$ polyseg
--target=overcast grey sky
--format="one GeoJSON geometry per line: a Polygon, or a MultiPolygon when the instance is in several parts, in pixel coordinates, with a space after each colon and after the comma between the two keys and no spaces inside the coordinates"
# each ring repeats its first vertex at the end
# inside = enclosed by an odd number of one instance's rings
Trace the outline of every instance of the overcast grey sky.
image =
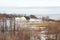
{"type": "Polygon", "coordinates": [[[38,15],[39,16],[43,14],[45,17],[47,14],[52,18],[59,19],[60,17],[60,0],[0,0],[0,12],[3,13],[12,13],[25,14],[31,14],[38,15]],[[54,15],[51,15],[52,14],[54,15]]]}
{"type": "Polygon", "coordinates": [[[3,12],[6,12],[6,13],[26,13],[27,14],[28,13],[28,14],[37,14],[38,13],[38,14],[44,14],[44,13],[47,14],[47,13],[50,14],[50,13],[52,14],[53,13],[53,14],[60,13],[60,0],[0,0],[0,12],[4,13],[3,12]],[[26,8],[23,8],[23,7],[26,7],[26,8]],[[22,8],[21,7],[22,7],[22,8]],[[27,7],[28,7],[28,8],[27,7]],[[36,8],[37,7],[37,8],[36,8]]]}
{"type": "Polygon", "coordinates": [[[50,6],[48,7],[53,6],[60,6],[60,0],[0,0],[0,7],[33,7],[31,6],[36,7],[40,6],[38,7],[43,7],[50,6]]]}

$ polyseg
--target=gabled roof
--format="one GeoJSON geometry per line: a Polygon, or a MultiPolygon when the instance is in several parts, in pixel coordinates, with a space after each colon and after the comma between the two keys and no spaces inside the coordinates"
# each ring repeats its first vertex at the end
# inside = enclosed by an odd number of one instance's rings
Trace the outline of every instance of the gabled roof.
{"type": "Polygon", "coordinates": [[[30,20],[30,17],[26,16],[23,16],[27,19],[25,20],[30,20]]]}

